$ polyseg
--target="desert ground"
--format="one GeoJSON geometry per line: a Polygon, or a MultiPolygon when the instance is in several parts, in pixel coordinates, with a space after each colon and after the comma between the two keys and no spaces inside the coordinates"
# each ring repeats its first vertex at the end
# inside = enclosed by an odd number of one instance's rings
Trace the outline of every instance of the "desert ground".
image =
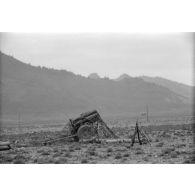
{"type": "MultiPolygon", "coordinates": [[[[150,138],[151,142],[149,143],[145,143],[141,145],[137,142],[131,147],[131,143],[95,143],[75,142],[70,139],[68,140],[63,140],[45,145],[43,143],[47,140],[61,137],[67,133],[66,131],[62,130],[65,124],[63,123],[40,123],[13,125],[8,125],[2,126],[2,133],[0,140],[5,141],[10,141],[12,149],[4,151],[0,151],[0,164],[8,164],[12,163],[21,164],[76,164],[84,163],[91,164],[111,164],[157,163],[194,163],[193,152],[194,152],[193,133],[193,126],[194,122],[192,117],[183,120],[179,119],[170,121],[170,119],[162,120],[154,120],[147,124],[140,124],[140,129],[150,138]]],[[[134,132],[134,125],[127,120],[120,120],[114,119],[106,121],[108,125],[117,136],[124,139],[131,138],[134,132]]]]}

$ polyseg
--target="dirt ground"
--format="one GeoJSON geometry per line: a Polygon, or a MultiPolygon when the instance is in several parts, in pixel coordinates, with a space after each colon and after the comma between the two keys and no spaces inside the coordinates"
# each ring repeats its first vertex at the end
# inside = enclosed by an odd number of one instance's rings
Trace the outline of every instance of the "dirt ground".
{"type": "MultiPolygon", "coordinates": [[[[67,141],[60,141],[44,146],[42,143],[46,140],[63,136],[67,132],[60,131],[61,127],[60,125],[52,126],[23,126],[21,133],[16,132],[17,127],[4,128],[4,132],[0,139],[4,141],[10,141],[12,148],[11,150],[4,151],[0,151],[0,164],[7,164],[11,163],[22,164],[37,164],[41,163],[48,164],[77,164],[83,163],[96,164],[94,163],[103,164],[110,163],[114,164],[155,163],[194,163],[193,154],[194,149],[192,124],[159,125],[155,124],[156,125],[142,126],[141,130],[149,136],[151,140],[151,144],[147,144],[139,145],[139,143],[135,143],[132,147],[130,143],[87,143],[67,141]]],[[[121,138],[129,138],[134,133],[134,129],[131,127],[127,127],[116,126],[111,129],[121,138]]]]}

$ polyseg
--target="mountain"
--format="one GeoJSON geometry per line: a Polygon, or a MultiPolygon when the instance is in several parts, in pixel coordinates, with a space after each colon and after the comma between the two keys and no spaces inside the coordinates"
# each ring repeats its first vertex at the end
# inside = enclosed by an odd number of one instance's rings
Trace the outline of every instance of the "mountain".
{"type": "Polygon", "coordinates": [[[91,73],[88,77],[88,78],[95,79],[100,79],[100,76],[96,73],[91,73]]]}
{"type": "Polygon", "coordinates": [[[192,106],[190,101],[182,96],[172,91],[165,87],[157,85],[153,83],[146,82],[140,78],[134,78],[124,79],[117,81],[106,78],[98,79],[93,79],[84,77],[65,70],[58,70],[41,67],[35,67],[20,61],[10,56],[0,53],[1,76],[0,89],[2,119],[10,121],[18,119],[19,112],[22,120],[29,120],[62,119],[74,117],[83,112],[94,109],[98,109],[103,116],[138,116],[145,108],[146,103],[149,107],[150,113],[154,115],[159,114],[177,114],[190,113],[192,106]]]}
{"type": "Polygon", "coordinates": [[[193,96],[193,90],[194,90],[192,86],[190,86],[180,83],[173,81],[171,81],[167,79],[159,77],[155,77],[141,76],[140,79],[141,77],[144,81],[156,84],[167,88],[179,95],[183,96],[187,98],[192,98],[193,96]]]}
{"type": "Polygon", "coordinates": [[[124,74],[120,75],[117,79],[116,77],[115,81],[120,81],[124,79],[129,79],[133,77],[131,77],[127,74],[124,74]]]}

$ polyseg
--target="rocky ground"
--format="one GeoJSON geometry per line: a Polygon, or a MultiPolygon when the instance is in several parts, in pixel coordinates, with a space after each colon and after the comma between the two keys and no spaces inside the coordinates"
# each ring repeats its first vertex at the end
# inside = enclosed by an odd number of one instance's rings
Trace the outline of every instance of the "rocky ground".
{"type": "MultiPolygon", "coordinates": [[[[132,147],[130,143],[87,143],[67,141],[60,141],[44,146],[42,143],[46,140],[63,136],[66,133],[63,131],[59,131],[59,127],[47,127],[49,131],[33,131],[33,127],[30,128],[31,132],[23,130],[23,133],[4,133],[1,138],[2,140],[11,142],[12,150],[0,151],[0,163],[4,164],[11,163],[23,164],[30,163],[58,163],[62,164],[66,163],[70,164],[75,163],[102,163],[120,163],[124,164],[139,163],[194,163],[193,155],[194,149],[192,124],[179,124],[177,125],[157,125],[141,127],[141,130],[147,134],[151,139],[151,144],[147,144],[139,145],[139,143],[135,143],[132,147]]],[[[116,126],[111,129],[121,138],[129,138],[134,132],[133,128],[116,126]]],[[[11,132],[14,132],[14,127],[11,132]]]]}

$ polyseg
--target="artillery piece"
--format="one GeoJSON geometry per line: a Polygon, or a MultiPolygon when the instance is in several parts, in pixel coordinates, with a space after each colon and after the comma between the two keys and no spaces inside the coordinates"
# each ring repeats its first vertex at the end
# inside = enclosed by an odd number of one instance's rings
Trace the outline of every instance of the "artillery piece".
{"type": "Polygon", "coordinates": [[[99,113],[95,110],[92,111],[84,113],[82,113],[78,118],[69,120],[69,127],[70,135],[74,136],[74,140],[77,141],[84,139],[90,139],[94,137],[99,137],[101,133],[102,134],[107,138],[108,137],[118,138],[117,137],[101,118],[99,113]]]}
{"type": "Polygon", "coordinates": [[[44,145],[61,140],[72,139],[73,137],[74,141],[84,140],[83,141],[96,139],[103,138],[118,138],[113,132],[106,124],[102,119],[99,114],[96,110],[94,110],[89,112],[83,113],[77,118],[73,119],[69,119],[69,121],[65,127],[64,126],[64,131],[68,126],[68,135],[66,135],[60,138],[54,139],[44,142],[44,145]]]}

